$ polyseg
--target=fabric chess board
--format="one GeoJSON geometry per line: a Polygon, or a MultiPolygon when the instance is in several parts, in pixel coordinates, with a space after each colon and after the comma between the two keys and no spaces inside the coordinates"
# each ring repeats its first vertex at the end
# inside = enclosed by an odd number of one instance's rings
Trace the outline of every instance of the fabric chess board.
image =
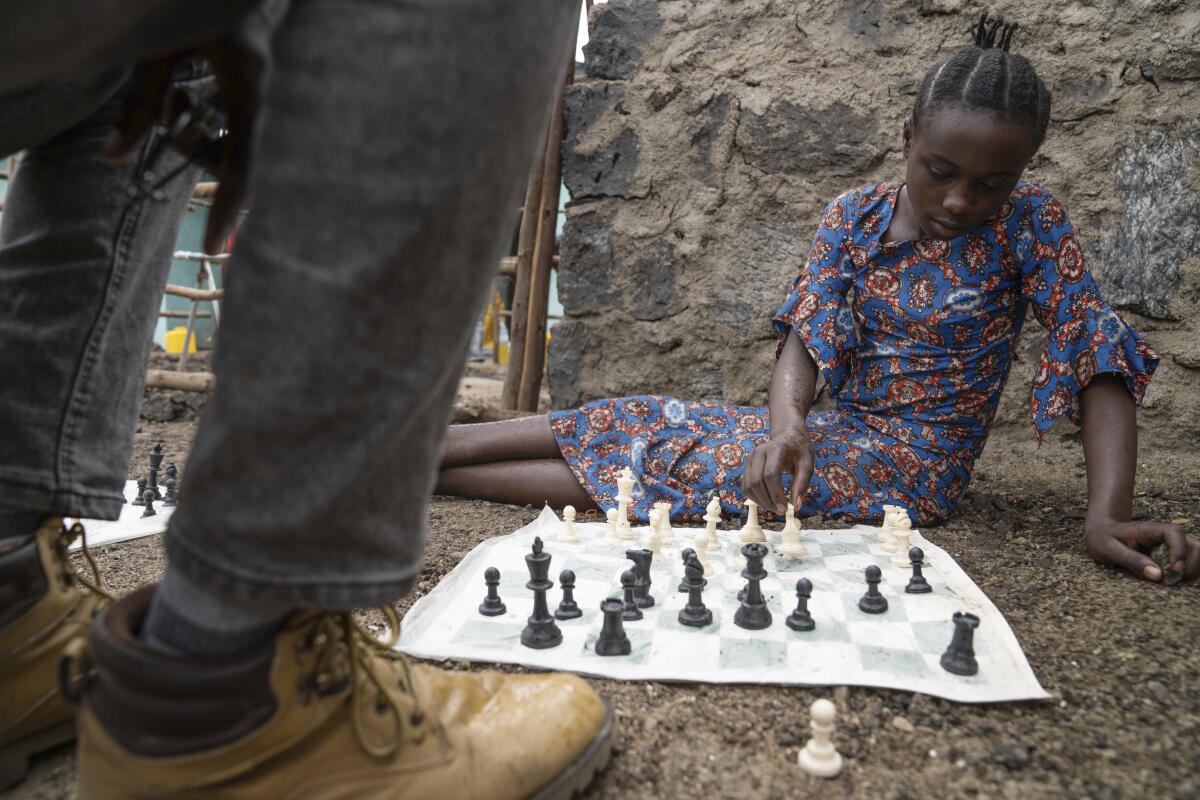
{"type": "MultiPolygon", "coordinates": [[[[144,506],[130,504],[136,498],[137,486],[136,481],[127,481],[124,490],[126,503],[122,508],[119,519],[114,521],[82,519],[87,535],[87,544],[91,547],[134,539],[164,532],[175,507],[164,506],[160,500],[155,502],[156,516],[142,518],[144,506]]],[[[79,550],[83,543],[77,539],[71,546],[71,550],[79,550]]],[[[165,493],[165,489],[160,486],[160,491],[165,493]]]]}
{"type": "MultiPolygon", "coordinates": [[[[892,566],[872,527],[805,531],[802,541],[809,554],[796,560],[775,554],[780,534],[767,531],[771,553],[764,562],[769,575],[761,584],[774,620],[767,630],[745,630],[732,623],[742,585],[736,532],[719,532],[721,550],[710,552],[704,601],[714,614],[712,626],[689,629],[676,619],[688,596],[677,589],[683,572],[680,550],[690,546],[700,528],[674,528],[671,542],[651,565],[655,606],[644,609],[644,620],[624,623],[633,648],[630,656],[600,657],[593,650],[601,625],[600,601],[620,594],[619,575],[632,566],[623,551],[640,546],[639,541],[604,542],[606,523],[575,523],[579,543],[560,542],[563,523],[547,508],[538,519],[515,533],[481,543],[404,617],[397,649],[419,657],[519,664],[627,680],[877,686],[924,693],[962,702],[992,702],[1047,698],[1004,617],[947,553],[915,533],[911,542],[925,551],[924,573],[934,591],[918,596],[903,593],[911,571],[892,566]],[[535,536],[541,536],[552,559],[551,578],[567,567],[576,573],[575,598],[584,612],[581,618],[558,623],[565,639],[559,647],[536,651],[520,645],[520,635],[533,604],[525,561],[535,536]],[[970,611],[982,619],[974,637],[979,674],[964,678],[946,672],[938,663],[953,635],[953,612],[970,611]],[[814,584],[809,607],[817,626],[812,632],[794,632],[783,623],[796,604],[795,582],[803,576],[814,584]],[[865,591],[864,568],[873,563],[884,572],[880,589],[890,606],[882,616],[863,613],[856,604],[865,591]],[[490,565],[500,569],[500,595],[508,610],[503,616],[485,617],[476,610],[485,593],[484,572],[490,565]]],[[[548,594],[552,611],[562,594],[557,586],[548,594]]],[[[647,529],[634,529],[640,539],[647,529]]]]}

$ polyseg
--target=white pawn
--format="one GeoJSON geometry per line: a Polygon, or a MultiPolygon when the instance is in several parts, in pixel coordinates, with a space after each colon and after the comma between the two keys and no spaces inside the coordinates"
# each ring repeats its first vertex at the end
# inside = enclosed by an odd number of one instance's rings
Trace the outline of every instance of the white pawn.
{"type": "Polygon", "coordinates": [[[894,566],[904,569],[910,568],[910,561],[908,555],[910,547],[911,531],[911,522],[907,514],[903,514],[898,517],[893,542],[896,549],[890,562],[894,566]]]}
{"type": "Polygon", "coordinates": [[[670,521],[670,517],[671,503],[663,501],[655,504],[660,510],[659,520],[660,530],[660,537],[663,543],[670,544],[673,540],[673,534],[670,521]]]}
{"type": "Polygon", "coordinates": [[[706,548],[699,545],[701,536],[697,536],[693,544],[693,548],[700,564],[703,568],[705,576],[710,576],[715,573],[715,570],[709,561],[706,548]]]}
{"type": "Polygon", "coordinates": [[[843,759],[832,744],[831,736],[834,729],[834,721],[837,709],[831,701],[824,699],[819,699],[813,702],[810,710],[812,737],[800,752],[798,758],[798,764],[806,772],[811,775],[824,778],[832,778],[837,776],[843,768],[843,759]]]}
{"type": "Polygon", "coordinates": [[[661,510],[660,508],[651,507],[649,511],[649,520],[648,537],[645,543],[646,548],[650,550],[655,556],[661,556],[662,552],[661,546],[662,544],[660,528],[661,510]]]}
{"type": "Polygon", "coordinates": [[[717,524],[721,521],[720,506],[719,501],[715,495],[709,501],[704,518],[707,524],[702,536],[696,536],[695,545],[696,550],[702,546],[709,551],[719,550],[720,546],[716,531],[717,524]]]}
{"type": "Polygon", "coordinates": [[[615,542],[620,540],[617,524],[617,508],[610,508],[606,513],[606,517],[608,525],[608,529],[603,541],[615,542]]]}
{"type": "Polygon", "coordinates": [[[806,549],[800,541],[802,532],[799,524],[795,517],[795,511],[793,503],[787,503],[785,515],[785,525],[781,532],[782,542],[777,549],[780,554],[796,557],[807,555],[806,549]]]}
{"type": "Polygon", "coordinates": [[[747,517],[745,524],[739,533],[739,538],[742,543],[761,542],[766,542],[767,540],[758,518],[758,505],[754,500],[746,499],[747,517]]]}
{"type": "Polygon", "coordinates": [[[560,537],[560,541],[568,543],[574,543],[579,541],[575,531],[575,526],[576,511],[574,507],[570,505],[566,505],[563,510],[563,529],[560,537]]]}

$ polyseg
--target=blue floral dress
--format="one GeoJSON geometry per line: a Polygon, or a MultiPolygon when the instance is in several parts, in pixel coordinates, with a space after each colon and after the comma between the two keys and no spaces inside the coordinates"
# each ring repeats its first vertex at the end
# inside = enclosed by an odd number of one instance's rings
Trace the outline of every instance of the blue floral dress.
{"type": "MultiPolygon", "coordinates": [[[[1098,372],[1120,374],[1138,406],[1158,361],[1148,346],[1102,298],[1063,207],[1044,188],[1022,181],[991,220],[950,240],[880,241],[891,220],[902,183],[870,185],[845,193],[827,206],[804,268],[772,320],[780,348],[791,330],[803,341],[827,383],[836,407],[807,417],[815,455],[814,474],[800,513],[863,521],[879,521],[884,503],[908,506],[922,526],[940,522],[954,512],[989,433],[1028,307],[1049,334],[1033,383],[1030,410],[1037,440],[1063,413],[1078,424],[1078,394],[1098,372]]],[[[727,515],[742,514],[741,473],[752,449],[768,437],[768,409],[689,401],[658,395],[599,400],[549,415],[558,446],[577,479],[602,509],[616,506],[615,476],[626,465],[637,475],[630,518],[645,522],[652,502],[671,501],[673,520],[700,521],[714,491],[727,515]]]]}

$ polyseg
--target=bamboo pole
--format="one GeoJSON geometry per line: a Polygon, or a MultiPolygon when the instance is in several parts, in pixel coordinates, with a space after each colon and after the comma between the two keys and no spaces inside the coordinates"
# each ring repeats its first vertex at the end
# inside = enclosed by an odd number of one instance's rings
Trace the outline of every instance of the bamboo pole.
{"type": "Polygon", "coordinates": [[[190,299],[194,301],[203,301],[222,300],[224,292],[223,289],[219,289],[207,290],[177,285],[169,284],[165,288],[165,293],[190,299]]]}
{"type": "Polygon", "coordinates": [[[518,237],[518,253],[516,258],[509,357],[501,399],[502,407],[506,409],[516,409],[525,347],[525,333],[533,252],[537,229],[538,205],[541,194],[545,141],[545,136],[531,168],[518,237]]]}
{"type": "Polygon", "coordinates": [[[563,103],[566,87],[573,82],[576,43],[580,9],[577,4],[574,26],[563,74],[552,108],[550,124],[546,143],[535,249],[530,281],[530,291],[523,357],[516,408],[523,411],[536,412],[545,364],[549,286],[561,183],[561,151],[564,128],[564,112],[563,103]]]}
{"type": "Polygon", "coordinates": [[[148,388],[170,389],[205,393],[212,392],[215,386],[215,376],[209,372],[185,372],[158,370],[148,370],[145,385],[148,388]]]}

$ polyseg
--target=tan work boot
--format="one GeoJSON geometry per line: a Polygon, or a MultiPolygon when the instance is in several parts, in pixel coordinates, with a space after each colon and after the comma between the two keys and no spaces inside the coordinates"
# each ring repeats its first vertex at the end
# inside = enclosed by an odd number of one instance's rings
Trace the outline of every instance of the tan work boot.
{"type": "Polygon", "coordinates": [[[348,614],[305,612],[293,616],[267,646],[235,657],[202,661],[165,656],[144,648],[136,638],[155,589],[147,587],[105,609],[93,627],[90,650],[64,669],[64,680],[86,698],[79,717],[78,784],[80,800],[123,798],[369,799],[440,800],[565,800],[587,785],[609,757],[615,720],[602,699],[576,676],[449,672],[411,662],[364,632],[348,614]]]}
{"type": "Polygon", "coordinates": [[[58,666],[65,647],[85,634],[105,596],[94,573],[92,582],[75,575],[67,555],[68,545],[83,533],[82,525],[66,528],[60,518],[47,518],[34,535],[0,542],[0,660],[0,790],[24,778],[30,756],[74,738],[74,711],[58,693],[58,666]]]}

